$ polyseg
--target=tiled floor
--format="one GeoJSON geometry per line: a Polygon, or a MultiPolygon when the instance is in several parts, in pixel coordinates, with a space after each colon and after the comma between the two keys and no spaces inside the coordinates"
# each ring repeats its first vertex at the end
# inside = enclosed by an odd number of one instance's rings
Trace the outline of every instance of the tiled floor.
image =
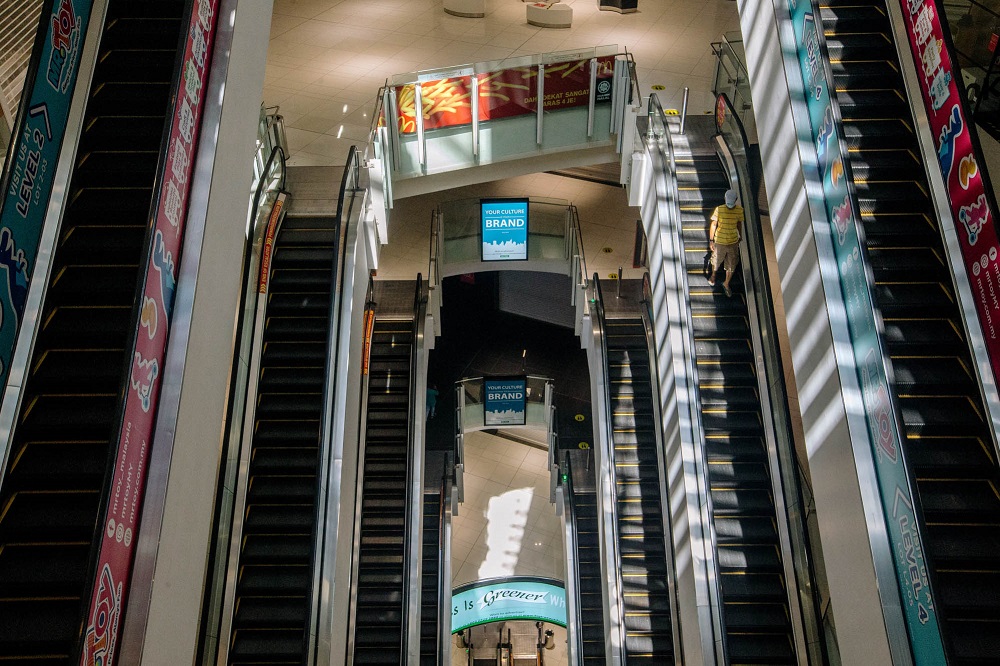
{"type": "Polygon", "coordinates": [[[473,432],[466,435],[465,456],[465,499],[453,521],[452,560],[452,587],[484,578],[518,575],[544,576],[564,580],[565,561],[559,519],[549,501],[549,476],[546,451],[483,432],[473,432]]]}
{"type": "Polygon", "coordinates": [[[530,54],[614,44],[634,54],[642,95],[647,95],[655,84],[666,88],[657,93],[665,108],[680,106],[683,87],[690,87],[689,114],[712,110],[711,80],[715,62],[709,44],[739,26],[735,2],[728,0],[640,0],[638,12],[625,15],[599,10],[597,0],[563,0],[573,8],[573,27],[566,29],[545,29],[527,25],[521,0],[486,0],[486,17],[478,19],[460,18],[444,14],[442,3],[429,0],[275,0],[268,53],[264,98],[266,106],[279,105],[286,122],[291,155],[289,165],[343,165],[351,144],[366,144],[377,91],[386,79],[396,74],[530,54]]]}

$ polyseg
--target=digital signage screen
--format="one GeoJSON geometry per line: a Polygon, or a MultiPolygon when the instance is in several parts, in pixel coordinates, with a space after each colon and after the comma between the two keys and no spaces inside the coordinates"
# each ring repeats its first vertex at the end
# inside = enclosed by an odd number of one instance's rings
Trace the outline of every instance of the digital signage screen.
{"type": "Polygon", "coordinates": [[[528,260],[528,215],[529,203],[527,199],[482,199],[481,204],[482,261],[505,261],[528,260]]]}
{"type": "Polygon", "coordinates": [[[496,378],[484,379],[484,426],[525,425],[526,421],[526,378],[496,378]]]}

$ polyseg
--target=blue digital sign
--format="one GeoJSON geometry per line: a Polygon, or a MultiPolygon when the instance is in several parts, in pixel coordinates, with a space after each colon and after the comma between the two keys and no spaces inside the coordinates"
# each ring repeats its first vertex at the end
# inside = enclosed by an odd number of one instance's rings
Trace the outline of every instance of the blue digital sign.
{"type": "Polygon", "coordinates": [[[512,379],[484,379],[484,426],[524,425],[526,421],[526,378],[514,378],[512,379]]]}
{"type": "Polygon", "coordinates": [[[528,236],[528,199],[483,199],[481,206],[482,261],[501,261],[524,260],[528,258],[527,250],[528,236]]]}

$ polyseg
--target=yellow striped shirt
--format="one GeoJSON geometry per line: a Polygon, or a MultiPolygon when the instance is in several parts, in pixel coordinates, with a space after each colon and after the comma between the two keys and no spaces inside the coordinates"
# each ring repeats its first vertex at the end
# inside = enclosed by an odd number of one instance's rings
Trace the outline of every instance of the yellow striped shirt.
{"type": "Polygon", "coordinates": [[[737,205],[732,208],[724,206],[719,206],[715,208],[712,215],[712,219],[717,220],[717,224],[714,241],[719,244],[734,244],[739,242],[739,237],[738,224],[744,222],[744,211],[741,206],[737,205]]]}

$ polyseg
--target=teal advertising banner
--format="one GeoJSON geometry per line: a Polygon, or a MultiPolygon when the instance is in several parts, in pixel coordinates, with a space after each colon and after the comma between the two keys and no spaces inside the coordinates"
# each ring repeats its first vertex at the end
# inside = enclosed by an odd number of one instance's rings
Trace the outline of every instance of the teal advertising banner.
{"type": "Polygon", "coordinates": [[[517,576],[501,579],[495,578],[478,581],[454,588],[452,599],[452,633],[458,633],[470,627],[493,622],[509,620],[534,620],[566,626],[566,601],[563,583],[554,579],[536,577],[517,576]]]}
{"type": "Polygon", "coordinates": [[[0,328],[0,386],[6,384],[10,362],[24,311],[41,233],[52,189],[56,164],[65,134],[70,104],[79,70],[79,57],[93,5],[90,0],[57,0],[47,4],[48,18],[42,18],[46,27],[40,55],[36,40],[33,77],[26,81],[18,123],[14,131],[9,161],[4,176],[0,217],[0,277],[0,328]]]}
{"type": "Polygon", "coordinates": [[[484,379],[484,426],[524,425],[526,421],[526,406],[527,382],[525,378],[507,378],[503,379],[484,379]]]}
{"type": "Polygon", "coordinates": [[[528,231],[528,199],[507,199],[505,200],[481,200],[481,209],[482,261],[493,261],[525,260],[529,257],[527,253],[528,231]]]}
{"type": "Polygon", "coordinates": [[[846,145],[842,145],[836,122],[825,53],[811,0],[788,0],[811,132],[808,138],[815,146],[818,174],[822,187],[822,198],[813,202],[825,210],[831,236],[861,390],[884,514],[914,660],[918,664],[945,664],[945,656],[906,469],[902,457],[899,425],[890,398],[889,387],[858,228],[857,206],[849,190],[845,169],[846,145]]]}

